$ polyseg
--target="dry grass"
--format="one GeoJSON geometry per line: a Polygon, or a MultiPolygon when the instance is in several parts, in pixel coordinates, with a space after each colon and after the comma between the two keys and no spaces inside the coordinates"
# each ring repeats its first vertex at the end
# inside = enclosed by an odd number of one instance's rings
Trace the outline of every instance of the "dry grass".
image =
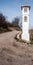
{"type": "MultiPolygon", "coordinates": [[[[30,33],[30,44],[33,44],[33,30],[30,30],[29,33],[30,33]]],[[[27,42],[28,45],[29,42],[28,42],[24,40],[21,40],[21,34],[20,37],[19,35],[20,39],[17,38],[18,33],[15,38],[16,40],[22,42],[22,43],[26,43],[27,42]]]]}

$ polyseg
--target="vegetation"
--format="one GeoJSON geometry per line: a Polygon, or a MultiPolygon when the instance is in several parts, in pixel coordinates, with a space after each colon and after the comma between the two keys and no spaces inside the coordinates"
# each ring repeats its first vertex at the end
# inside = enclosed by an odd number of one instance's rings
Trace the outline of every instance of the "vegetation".
{"type": "Polygon", "coordinates": [[[20,19],[16,18],[12,21],[12,25],[15,27],[19,27],[19,20],[20,19]]]}
{"type": "Polygon", "coordinates": [[[0,13],[0,28],[8,28],[7,22],[5,16],[4,15],[0,13]]]}
{"type": "Polygon", "coordinates": [[[0,33],[11,31],[9,27],[9,25],[10,25],[6,19],[6,18],[1,12],[0,15],[0,33]]]}
{"type": "MultiPolygon", "coordinates": [[[[20,42],[29,44],[29,42],[25,41],[26,40],[21,40],[21,33],[18,40],[17,35],[18,35],[18,33],[15,37],[16,40],[20,42]]],[[[33,32],[32,28],[29,32],[30,34],[30,44],[33,44],[33,32]]]]}
{"type": "Polygon", "coordinates": [[[13,27],[17,30],[21,30],[20,26],[19,25],[19,18],[15,17],[17,18],[14,18],[13,22],[12,20],[12,27],[13,27]]]}
{"type": "MultiPolygon", "coordinates": [[[[15,19],[11,22],[13,23],[11,23],[7,21],[5,16],[1,13],[0,14],[0,33],[11,31],[13,30],[9,29],[12,27],[16,29],[17,30],[21,30],[20,26],[19,25],[19,18],[15,17],[17,18],[13,18],[15,19]]],[[[31,42],[29,43],[33,44],[33,30],[30,30],[30,38],[31,42]]]]}
{"type": "Polygon", "coordinates": [[[31,40],[30,44],[33,44],[33,30],[30,30],[30,40],[31,40]]]}

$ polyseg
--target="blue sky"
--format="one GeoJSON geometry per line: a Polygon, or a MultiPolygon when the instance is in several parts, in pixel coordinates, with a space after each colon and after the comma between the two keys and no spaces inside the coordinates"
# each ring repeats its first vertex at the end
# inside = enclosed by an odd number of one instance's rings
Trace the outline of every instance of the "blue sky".
{"type": "Polygon", "coordinates": [[[21,5],[27,4],[31,6],[30,15],[30,27],[33,28],[33,0],[0,0],[0,13],[2,13],[6,16],[7,20],[8,20],[12,21],[15,17],[20,16],[21,16],[21,5]]]}

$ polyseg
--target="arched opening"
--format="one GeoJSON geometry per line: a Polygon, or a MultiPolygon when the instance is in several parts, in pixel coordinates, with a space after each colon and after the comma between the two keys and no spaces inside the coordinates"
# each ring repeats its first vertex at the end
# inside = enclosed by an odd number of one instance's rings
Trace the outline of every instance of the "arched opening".
{"type": "Polygon", "coordinates": [[[24,22],[27,22],[27,16],[24,16],[24,22]]]}

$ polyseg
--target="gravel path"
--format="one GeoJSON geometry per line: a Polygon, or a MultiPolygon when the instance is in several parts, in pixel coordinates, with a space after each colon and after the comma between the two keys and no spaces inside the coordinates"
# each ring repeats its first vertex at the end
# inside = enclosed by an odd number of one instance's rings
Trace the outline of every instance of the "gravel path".
{"type": "Polygon", "coordinates": [[[16,40],[14,39],[16,38],[14,38],[17,33],[19,33],[19,31],[14,30],[14,31],[1,34],[0,35],[0,65],[33,65],[33,45],[32,45],[25,43],[20,42],[16,40]]]}

